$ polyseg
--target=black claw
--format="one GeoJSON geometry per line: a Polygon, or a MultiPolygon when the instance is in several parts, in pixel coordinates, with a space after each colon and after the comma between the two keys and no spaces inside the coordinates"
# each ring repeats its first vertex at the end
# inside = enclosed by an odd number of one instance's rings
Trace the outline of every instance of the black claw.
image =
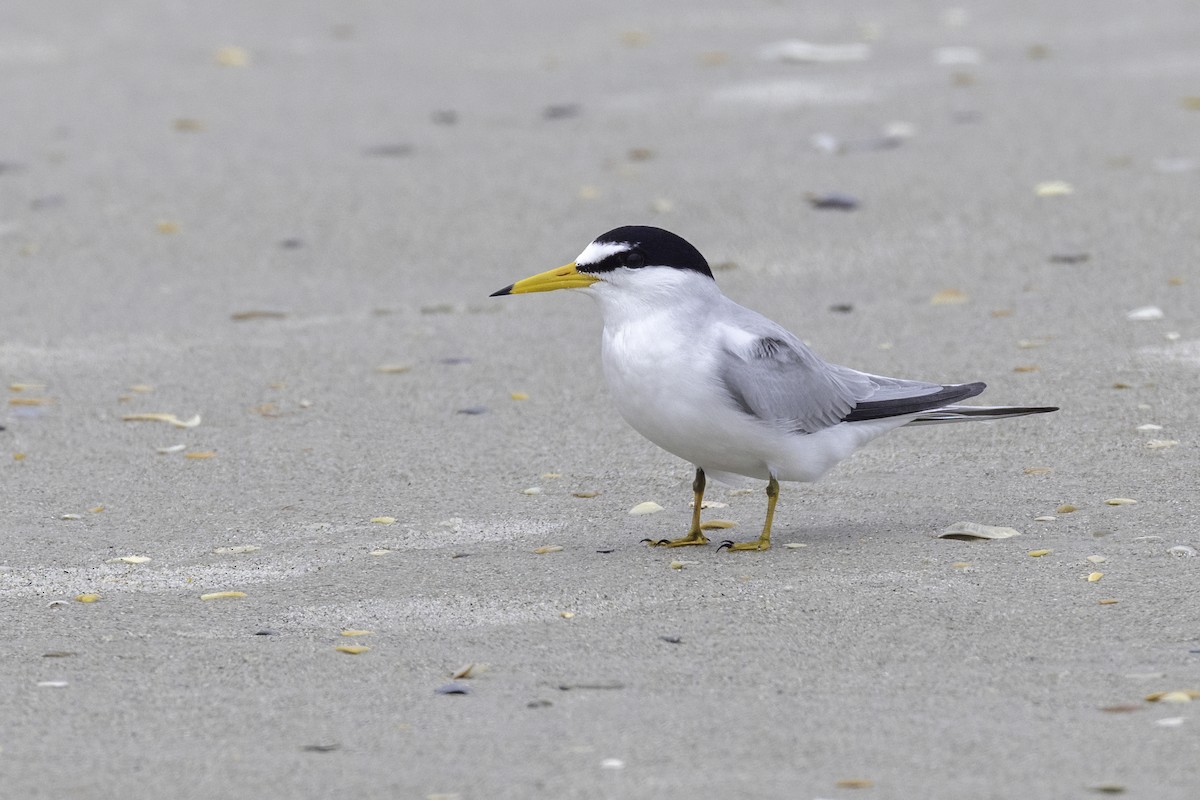
{"type": "Polygon", "coordinates": [[[657,543],[656,541],[649,538],[644,538],[638,543],[646,543],[654,547],[657,543]]]}
{"type": "Polygon", "coordinates": [[[719,552],[723,549],[728,548],[732,548],[734,542],[731,540],[725,540],[717,547],[717,552],[719,552]]]}

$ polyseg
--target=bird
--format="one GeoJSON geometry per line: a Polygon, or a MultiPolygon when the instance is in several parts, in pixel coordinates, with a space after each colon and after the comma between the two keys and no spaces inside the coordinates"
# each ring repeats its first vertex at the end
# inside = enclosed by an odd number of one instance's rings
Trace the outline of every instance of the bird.
{"type": "Polygon", "coordinates": [[[1058,407],[965,405],[960,402],[984,392],[984,382],[948,384],[875,375],[825,361],[786,328],[730,299],[719,289],[705,256],[684,238],[658,227],[631,225],[611,229],[588,244],[572,263],[522,279],[493,293],[493,297],[568,289],[588,294],[598,302],[603,319],[600,362],[614,404],[625,421],[649,441],[695,466],[692,519],[684,537],[644,541],[652,546],[679,547],[708,544],[699,520],[708,477],[733,485],[746,478],[766,480],[767,510],[759,538],[745,542],[724,541],[718,549],[768,551],[780,482],[813,482],[872,439],[901,427],[940,423],[993,420],[1057,411],[1058,407]]]}

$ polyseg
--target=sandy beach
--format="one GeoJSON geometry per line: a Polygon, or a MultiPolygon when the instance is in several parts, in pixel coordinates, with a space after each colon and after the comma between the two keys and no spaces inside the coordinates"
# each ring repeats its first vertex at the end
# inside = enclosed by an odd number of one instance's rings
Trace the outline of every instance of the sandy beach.
{"type": "MultiPolygon", "coordinates": [[[[927,800],[1200,797],[1200,522],[1195,485],[1200,465],[1200,15],[1194,3],[1056,0],[1021,8],[989,3],[519,3],[119,3],[11,0],[0,14],[0,627],[0,796],[18,798],[730,798],[927,800]],[[980,403],[1061,405],[1059,413],[998,423],[901,430],[873,443],[814,485],[784,484],[767,553],[650,549],[640,540],[684,534],[693,469],[631,431],[614,411],[599,367],[599,311],[573,293],[488,298],[500,286],[569,261],[599,233],[625,223],[664,226],[700,248],[726,294],[790,328],[828,360],[878,374],[989,385],[980,403]],[[985,542],[937,538],[957,521],[1015,528],[1021,536],[985,542]],[[817,208],[832,193],[854,208],[817,208]],[[661,513],[628,514],[650,500],[661,513]]],[[[748,493],[716,485],[706,517],[737,523],[719,538],[753,539],[766,510],[760,482],[748,493]]]]}

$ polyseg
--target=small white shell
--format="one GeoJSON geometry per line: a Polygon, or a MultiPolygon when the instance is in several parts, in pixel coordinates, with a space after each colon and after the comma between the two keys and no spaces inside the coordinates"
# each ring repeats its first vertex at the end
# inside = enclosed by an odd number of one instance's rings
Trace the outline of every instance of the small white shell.
{"type": "Polygon", "coordinates": [[[662,506],[652,501],[648,501],[637,504],[627,512],[632,515],[643,515],[657,513],[664,510],[662,506]]]}
{"type": "Polygon", "coordinates": [[[990,526],[966,521],[961,521],[953,524],[943,531],[934,535],[937,538],[967,540],[991,540],[1009,538],[1022,535],[1019,531],[1009,527],[990,526]]]}

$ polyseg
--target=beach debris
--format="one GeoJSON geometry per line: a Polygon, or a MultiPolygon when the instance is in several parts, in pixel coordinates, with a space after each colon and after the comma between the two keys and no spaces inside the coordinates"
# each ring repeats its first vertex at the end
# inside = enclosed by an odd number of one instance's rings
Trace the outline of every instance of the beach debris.
{"type": "Polygon", "coordinates": [[[578,492],[572,492],[571,495],[577,498],[587,499],[594,498],[600,495],[601,493],[597,491],[580,491],[578,492]]]}
{"type": "Polygon", "coordinates": [[[1094,564],[1098,564],[1106,562],[1106,557],[1099,555],[1091,555],[1086,557],[1087,561],[1094,564]]]}
{"type": "Polygon", "coordinates": [[[1052,263],[1073,264],[1082,263],[1090,259],[1090,254],[1082,251],[1058,251],[1050,254],[1049,261],[1052,263]]]}
{"type": "Polygon", "coordinates": [[[1070,184],[1064,181],[1058,180],[1040,182],[1034,186],[1034,190],[1037,197],[1050,197],[1071,195],[1074,191],[1074,187],[1070,184]]]}
{"type": "Polygon", "coordinates": [[[1110,783],[1095,784],[1085,787],[1090,791],[1102,794],[1119,794],[1126,791],[1126,787],[1122,784],[1110,783]]]}
{"type": "Polygon", "coordinates": [[[533,487],[529,487],[522,490],[522,494],[529,496],[534,496],[542,494],[543,489],[542,491],[541,487],[533,487]]]}
{"type": "Polygon", "coordinates": [[[1090,573],[1087,577],[1087,581],[1094,583],[1099,581],[1103,577],[1104,573],[1098,571],[1090,573]]]}
{"type": "Polygon", "coordinates": [[[387,516],[378,516],[370,519],[371,523],[386,525],[393,525],[397,521],[395,517],[387,516]]]}
{"type": "Polygon", "coordinates": [[[1035,558],[1039,558],[1052,553],[1053,551],[1050,549],[1037,549],[1037,550],[1028,551],[1027,555],[1035,558]]]}
{"type": "Polygon", "coordinates": [[[948,288],[939,291],[932,295],[929,302],[930,305],[938,306],[951,305],[960,305],[969,302],[969,296],[964,292],[958,289],[948,288]]]}
{"type": "Polygon", "coordinates": [[[1053,473],[1053,467],[1027,467],[1022,471],[1027,475],[1041,475],[1053,473]]]}
{"type": "Polygon", "coordinates": [[[273,629],[265,628],[257,631],[252,635],[259,636],[276,636],[280,635],[280,631],[273,629]]]}
{"type": "Polygon", "coordinates": [[[1119,602],[1117,599],[1109,598],[1106,598],[1098,600],[1098,604],[1103,605],[1111,605],[1116,604],[1119,602]]]}
{"type": "Polygon", "coordinates": [[[339,634],[344,637],[355,637],[368,635],[372,635],[374,632],[370,630],[360,629],[342,629],[339,634]]]}
{"type": "Polygon", "coordinates": [[[257,551],[261,549],[259,545],[237,545],[235,546],[223,546],[215,548],[212,552],[215,554],[243,554],[257,551]]]}
{"type": "Polygon", "coordinates": [[[1197,556],[1197,550],[1191,546],[1185,545],[1178,545],[1172,547],[1167,551],[1169,555],[1178,558],[1192,558],[1197,556]]]}
{"type": "Polygon", "coordinates": [[[489,409],[485,406],[479,405],[457,409],[456,414],[472,415],[470,416],[487,414],[489,409]]]}
{"type": "Polygon", "coordinates": [[[1044,515],[1035,517],[1033,521],[1038,522],[1052,522],[1057,520],[1057,517],[1052,515],[1044,515]]]}
{"type": "Polygon", "coordinates": [[[837,788],[848,789],[860,789],[871,788],[875,785],[873,780],[862,778],[839,779],[836,783],[837,788]]]}
{"type": "Polygon", "coordinates": [[[993,526],[965,521],[960,521],[952,524],[941,532],[933,535],[937,538],[971,541],[976,540],[993,540],[1010,538],[1022,535],[1019,531],[1010,527],[993,526]]]}
{"type": "Polygon", "coordinates": [[[701,523],[700,530],[725,529],[734,527],[738,524],[733,520],[716,519],[714,520],[709,520],[701,523]]]}
{"type": "Polygon", "coordinates": [[[36,686],[40,688],[65,688],[69,686],[69,682],[64,680],[47,680],[37,682],[36,686]]]}
{"type": "Polygon", "coordinates": [[[467,695],[471,693],[471,688],[465,684],[457,682],[451,682],[438,687],[434,690],[435,694],[444,695],[467,695]]]}
{"type": "Polygon", "coordinates": [[[1159,439],[1152,439],[1144,442],[1144,447],[1151,450],[1168,449],[1178,446],[1181,443],[1177,440],[1159,439]]]}
{"type": "MultiPolygon", "coordinates": [[[[724,502],[712,500],[702,500],[701,505],[701,509],[714,509],[727,508],[729,504],[724,502]]],[[[689,501],[689,508],[695,508],[695,501],[693,500],[689,501]]]]}
{"type": "Polygon", "coordinates": [[[249,321],[259,319],[283,319],[289,316],[287,312],[273,310],[251,309],[252,310],[237,311],[230,314],[231,321],[249,321]]]}
{"type": "Polygon", "coordinates": [[[698,565],[699,561],[692,561],[674,560],[670,562],[670,568],[676,570],[682,570],[684,567],[689,566],[698,565]]]}
{"type": "Polygon", "coordinates": [[[510,392],[510,399],[517,401],[521,401],[528,400],[530,396],[524,392],[510,392]]]}
{"type": "Polygon", "coordinates": [[[1065,514],[1072,513],[1078,510],[1076,506],[1069,504],[1062,504],[1056,508],[1056,513],[1061,514],[1065,514]]]}
{"type": "Polygon", "coordinates": [[[637,504],[627,512],[631,515],[646,515],[660,512],[664,510],[662,506],[652,501],[648,501],[637,504]]]}
{"type": "Polygon", "coordinates": [[[122,415],[121,419],[128,422],[135,421],[149,421],[164,422],[178,428],[185,428],[185,429],[197,427],[201,422],[201,417],[197,414],[186,420],[182,420],[174,414],[158,412],[150,412],[148,413],[138,413],[122,415]]]}
{"type": "Polygon", "coordinates": [[[906,122],[892,122],[885,125],[880,135],[851,138],[844,138],[828,132],[819,132],[810,136],[810,142],[817,151],[831,155],[842,155],[848,153],[891,149],[898,147],[916,134],[916,126],[906,122]]]}
{"type": "Polygon", "coordinates": [[[196,451],[184,453],[184,458],[195,460],[203,460],[215,458],[217,454],[216,451],[209,450],[207,451],[196,451]]]}
{"type": "Polygon", "coordinates": [[[850,211],[857,209],[861,202],[852,195],[839,192],[829,192],[824,194],[806,193],[805,198],[814,209],[850,211]]]}
{"type": "Polygon", "coordinates": [[[456,680],[469,679],[473,677],[478,673],[482,672],[484,665],[474,662],[470,662],[460,667],[451,674],[451,679],[456,680]]]}
{"type": "Polygon", "coordinates": [[[172,235],[177,233],[181,230],[179,222],[168,220],[160,220],[155,223],[155,228],[158,233],[166,235],[172,235]]]}
{"type": "Polygon", "coordinates": [[[1162,430],[1164,426],[1160,425],[1151,423],[1147,423],[1137,426],[1136,430],[1141,431],[1148,432],[1152,432],[1162,430]]]}
{"type": "Polygon", "coordinates": [[[1115,498],[1111,498],[1104,501],[1106,505],[1115,506],[1121,506],[1137,504],[1138,501],[1130,498],[1117,497],[1115,498]]]}
{"type": "Polygon", "coordinates": [[[564,619],[573,619],[576,615],[576,613],[571,611],[563,611],[558,615],[564,619]]]}
{"type": "Polygon", "coordinates": [[[69,521],[76,520],[80,520],[83,518],[81,514],[74,513],[61,514],[60,519],[69,521]]]}
{"type": "Polygon", "coordinates": [[[1169,717],[1167,718],[1162,718],[1155,721],[1156,725],[1164,727],[1178,727],[1182,725],[1184,721],[1184,717],[1169,717]]]}
{"type": "Polygon", "coordinates": [[[683,643],[683,639],[678,636],[660,635],[658,638],[663,641],[672,644],[679,644],[683,643]]]}
{"type": "Polygon", "coordinates": [[[782,546],[787,549],[796,549],[808,547],[808,543],[802,543],[792,542],[790,543],[786,543],[782,546]]]}
{"type": "Polygon", "coordinates": [[[392,552],[392,550],[384,548],[379,548],[381,549],[376,549],[369,552],[367,555],[376,556],[376,557],[386,555],[392,552]]]}
{"type": "Polygon", "coordinates": [[[77,595],[74,599],[78,602],[88,604],[97,602],[101,599],[101,595],[97,593],[84,593],[77,595]]]}
{"type": "Polygon", "coordinates": [[[402,374],[411,371],[412,366],[407,364],[382,364],[384,365],[377,366],[374,371],[381,374],[402,374]]]}
{"type": "Polygon", "coordinates": [[[787,63],[837,63],[866,61],[871,55],[871,48],[869,44],[859,42],[828,44],[815,43],[796,39],[791,39],[768,44],[759,49],[759,58],[764,61],[787,63]]]}
{"type": "Polygon", "coordinates": [[[1040,367],[1036,365],[1027,364],[1025,365],[1014,366],[1013,371],[1017,373],[1030,373],[1039,371],[1040,367]]]}
{"type": "Polygon", "coordinates": [[[235,67],[244,67],[248,65],[249,61],[249,53],[245,48],[230,45],[219,48],[214,55],[215,60],[220,66],[235,67]]]}
{"type": "Polygon", "coordinates": [[[605,758],[600,763],[601,768],[610,769],[620,769],[624,768],[625,764],[623,760],[615,758],[605,758]]]}
{"type": "Polygon", "coordinates": [[[107,559],[105,563],[121,563],[134,565],[143,564],[151,561],[151,558],[145,556],[129,555],[107,559]]]}
{"type": "Polygon", "coordinates": [[[333,752],[339,750],[342,745],[338,743],[319,743],[317,744],[309,744],[301,746],[301,750],[307,752],[315,752],[320,753],[333,752]]]}
{"type": "Polygon", "coordinates": [[[550,120],[560,120],[575,117],[581,113],[582,109],[579,104],[569,103],[555,104],[548,105],[543,108],[542,115],[543,119],[550,120]]]}
{"type": "Polygon", "coordinates": [[[1188,703],[1200,699],[1200,690],[1185,689],[1181,690],[1160,691],[1149,694],[1144,699],[1149,702],[1158,702],[1175,704],[1188,703]]]}
{"type": "Polygon", "coordinates": [[[559,545],[546,545],[538,547],[531,551],[533,554],[546,554],[563,551],[565,548],[559,545]]]}
{"type": "Polygon", "coordinates": [[[344,653],[350,655],[359,655],[368,652],[371,648],[364,645],[339,645],[334,648],[337,652],[344,653]]]}
{"type": "Polygon", "coordinates": [[[1156,321],[1164,319],[1165,315],[1164,311],[1160,308],[1156,306],[1143,306],[1130,311],[1126,314],[1126,319],[1130,321],[1156,321]]]}
{"type": "Polygon", "coordinates": [[[175,445],[155,448],[157,454],[164,455],[179,453],[185,450],[187,446],[184,443],[175,445]]]}
{"type": "Polygon", "coordinates": [[[221,591],[219,592],[208,593],[200,595],[200,599],[204,601],[208,601],[220,599],[237,599],[247,597],[246,593],[241,591],[221,591]]]}
{"type": "Polygon", "coordinates": [[[14,397],[8,399],[8,404],[12,406],[42,406],[51,404],[53,400],[47,397],[14,397]]]}

